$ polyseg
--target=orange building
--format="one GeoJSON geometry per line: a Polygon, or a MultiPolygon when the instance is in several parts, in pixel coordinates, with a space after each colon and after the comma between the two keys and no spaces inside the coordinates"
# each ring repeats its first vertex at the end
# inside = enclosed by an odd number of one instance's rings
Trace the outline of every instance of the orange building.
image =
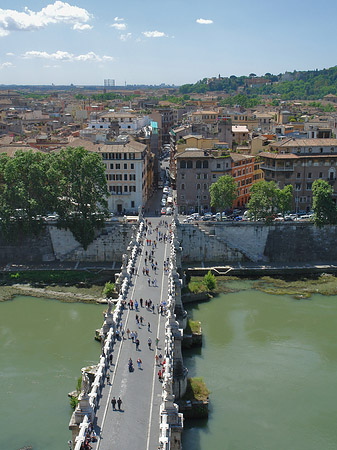
{"type": "Polygon", "coordinates": [[[254,182],[254,167],[255,157],[247,155],[235,153],[230,154],[232,161],[232,176],[238,185],[238,195],[233,205],[233,208],[239,208],[246,207],[248,202],[250,198],[250,189],[254,182]]]}

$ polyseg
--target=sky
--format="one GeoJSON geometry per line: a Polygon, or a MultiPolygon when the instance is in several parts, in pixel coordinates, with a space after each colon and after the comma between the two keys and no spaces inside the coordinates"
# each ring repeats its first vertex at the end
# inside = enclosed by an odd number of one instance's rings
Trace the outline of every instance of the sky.
{"type": "Polygon", "coordinates": [[[125,1],[105,0],[71,0],[67,1],[39,0],[1,0],[0,7],[0,84],[103,85],[104,79],[115,79],[116,85],[133,84],[171,84],[178,85],[195,82],[206,77],[255,74],[262,75],[267,72],[275,74],[296,70],[322,69],[336,65],[336,42],[335,27],[337,12],[337,0],[284,0],[277,2],[262,0],[207,0],[168,0],[164,1],[132,0],[125,1]]]}

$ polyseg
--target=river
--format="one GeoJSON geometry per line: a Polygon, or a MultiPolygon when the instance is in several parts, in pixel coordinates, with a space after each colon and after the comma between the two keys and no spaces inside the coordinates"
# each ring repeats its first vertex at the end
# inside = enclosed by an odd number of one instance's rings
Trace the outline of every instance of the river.
{"type": "Polygon", "coordinates": [[[269,295],[253,290],[249,280],[231,283],[239,292],[220,295],[208,302],[189,307],[189,312],[193,319],[201,321],[204,335],[203,346],[200,351],[189,351],[184,353],[184,360],[191,376],[203,376],[210,391],[210,413],[208,421],[185,422],[183,446],[186,450],[206,450],[210,449],[229,450],[298,450],[337,449],[337,410],[336,406],[337,390],[337,346],[336,342],[337,296],[313,295],[311,299],[298,301],[288,296],[269,295]]]}
{"type": "MultiPolygon", "coordinates": [[[[185,352],[184,359],[191,376],[203,376],[210,391],[210,415],[208,421],[185,423],[183,442],[185,450],[300,450],[337,450],[337,382],[337,346],[336,342],[337,298],[315,295],[309,300],[295,300],[288,296],[274,296],[253,290],[249,281],[230,282],[238,292],[217,296],[209,302],[195,305],[188,310],[194,319],[202,321],[204,337],[202,350],[185,352]]],[[[71,436],[67,426],[71,413],[67,393],[75,388],[81,367],[98,362],[100,346],[93,338],[95,329],[101,326],[103,306],[63,302],[27,297],[17,297],[12,301],[0,303],[0,347],[1,449],[16,450],[30,444],[34,450],[56,450],[67,449],[67,441],[71,436]]]]}
{"type": "Polygon", "coordinates": [[[1,438],[0,448],[6,450],[17,450],[22,447],[31,445],[34,450],[57,450],[68,449],[67,441],[72,438],[68,426],[71,410],[67,393],[74,390],[82,367],[99,362],[100,344],[94,340],[95,329],[102,325],[104,306],[76,303],[64,303],[54,300],[20,296],[11,301],[0,303],[0,334],[1,338],[0,353],[0,392],[1,406],[0,410],[1,438]]]}

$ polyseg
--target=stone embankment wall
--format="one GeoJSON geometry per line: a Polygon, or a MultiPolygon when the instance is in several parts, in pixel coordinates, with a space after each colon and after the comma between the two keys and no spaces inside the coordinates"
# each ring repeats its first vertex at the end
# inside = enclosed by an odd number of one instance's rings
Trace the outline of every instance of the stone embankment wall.
{"type": "MultiPolygon", "coordinates": [[[[318,228],[309,223],[278,223],[271,226],[267,226],[259,222],[232,223],[226,222],[222,223],[200,222],[196,224],[179,224],[177,228],[178,239],[181,243],[182,249],[182,264],[198,263],[202,262],[206,264],[213,263],[224,265],[234,263],[254,262],[259,263],[302,263],[306,264],[337,263],[337,255],[335,251],[335,244],[337,240],[337,226],[326,226],[322,228],[318,228]]],[[[86,250],[77,242],[69,230],[58,229],[53,225],[49,225],[43,234],[37,238],[26,239],[20,238],[16,244],[7,244],[0,235],[0,263],[5,264],[9,263],[17,264],[41,263],[50,261],[81,262],[121,262],[129,244],[132,231],[132,223],[112,223],[107,225],[104,229],[99,231],[95,239],[86,250]]]]}
{"type": "Polygon", "coordinates": [[[106,225],[104,229],[98,231],[96,237],[86,250],[77,242],[73,235],[69,230],[59,229],[54,225],[48,225],[44,232],[38,237],[27,238],[21,237],[14,243],[8,243],[0,236],[0,263],[5,264],[9,263],[16,264],[40,263],[53,261],[84,262],[121,262],[123,253],[125,254],[129,243],[132,231],[132,224],[126,223],[115,223],[106,225]]]}
{"type": "Polygon", "coordinates": [[[186,264],[191,262],[218,263],[223,265],[235,262],[280,263],[330,263],[337,262],[337,254],[335,250],[335,244],[337,237],[337,226],[327,226],[319,228],[310,223],[296,223],[292,222],[280,223],[268,226],[258,222],[232,223],[220,223],[202,222],[197,225],[183,224],[179,225],[179,238],[183,249],[182,262],[186,264]]]}

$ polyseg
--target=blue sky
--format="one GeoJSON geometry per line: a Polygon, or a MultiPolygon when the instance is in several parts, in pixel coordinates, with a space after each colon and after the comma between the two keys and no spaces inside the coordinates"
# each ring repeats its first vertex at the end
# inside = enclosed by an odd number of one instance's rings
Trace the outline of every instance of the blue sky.
{"type": "Polygon", "coordinates": [[[0,84],[102,84],[105,77],[115,79],[117,84],[158,84],[163,83],[179,85],[212,76],[246,75],[253,72],[259,75],[268,72],[277,74],[289,70],[304,70],[336,66],[336,43],[335,28],[337,5],[336,0],[284,0],[280,2],[239,0],[235,1],[219,0],[169,0],[165,2],[143,0],[113,1],[59,0],[31,1],[3,0],[0,5],[0,84]]]}

